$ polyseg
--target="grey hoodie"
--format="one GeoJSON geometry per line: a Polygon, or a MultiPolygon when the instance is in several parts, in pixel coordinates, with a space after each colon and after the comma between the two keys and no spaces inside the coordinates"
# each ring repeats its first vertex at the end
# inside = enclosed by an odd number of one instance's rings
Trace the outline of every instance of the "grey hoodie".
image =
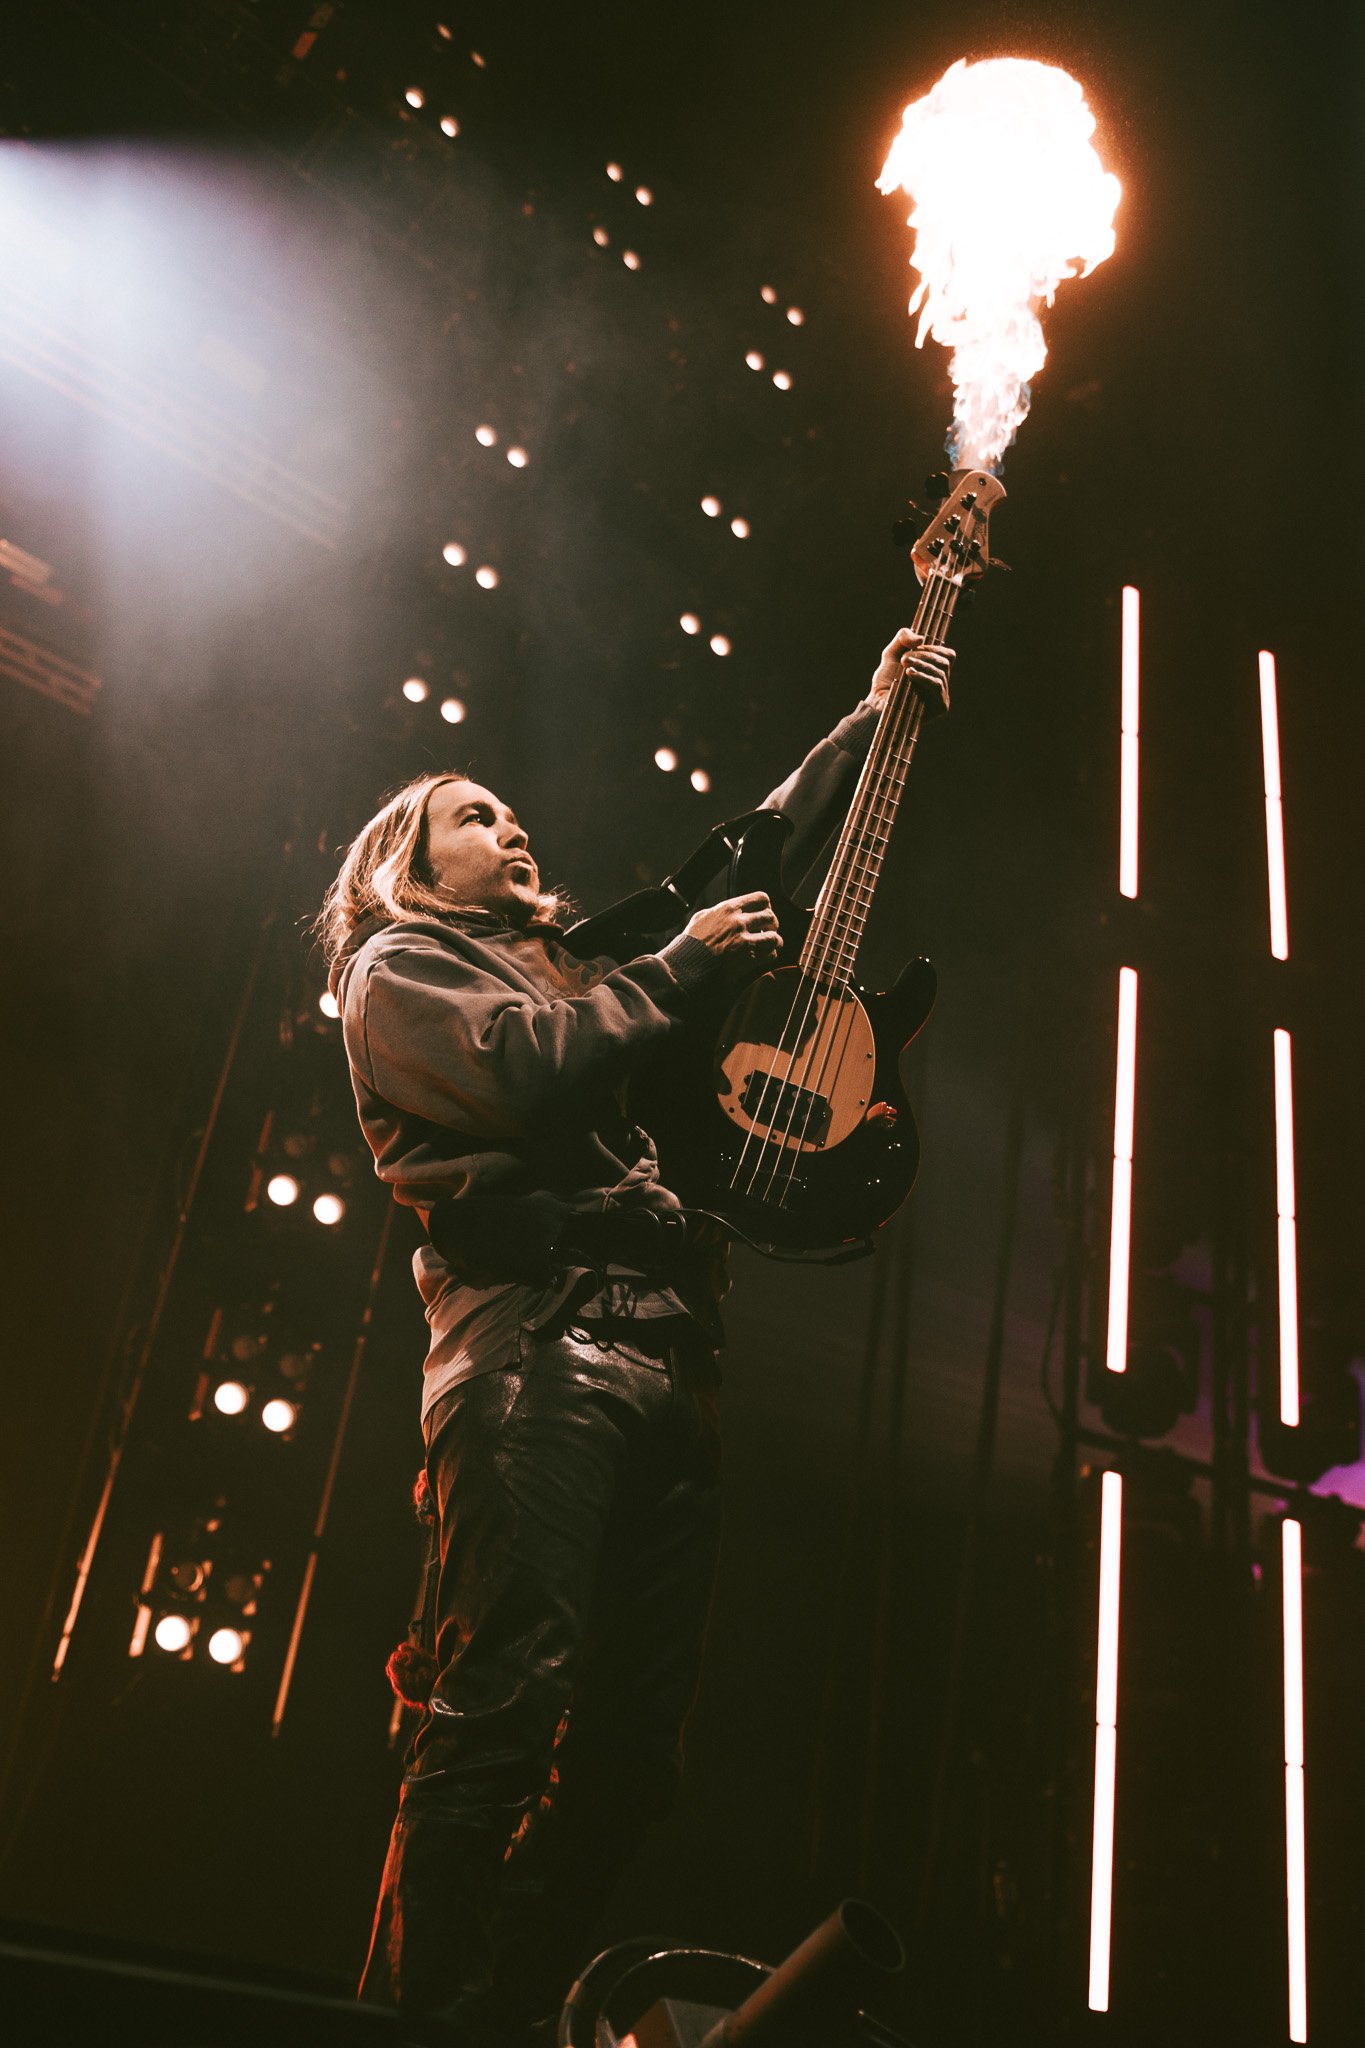
{"type": "MultiPolygon", "coordinates": [[[[695,993],[714,969],[715,955],[686,936],[626,963],[575,958],[552,926],[513,927],[493,912],[465,912],[393,922],[357,934],[335,980],[360,1122],[381,1179],[424,1219],[438,1197],[460,1203],[549,1191],[583,1213],[628,1206],[677,1211],[676,1198],[662,1185],[652,1142],[623,1112],[621,1085],[633,1061],[683,1027],[695,993]]],[[[551,1290],[501,1283],[488,1287],[465,1286],[433,1246],[425,1244],[413,1263],[432,1332],[422,1415],[454,1384],[522,1356],[526,1335],[550,1322],[574,1289],[574,1274],[551,1290]]],[[[859,706],[765,802],[793,819],[784,871],[795,887],[841,820],[876,725],[875,710],[859,706]]],[[[706,1305],[664,1289],[641,1293],[634,1311],[643,1316],[693,1314],[719,1334],[706,1305]]]]}

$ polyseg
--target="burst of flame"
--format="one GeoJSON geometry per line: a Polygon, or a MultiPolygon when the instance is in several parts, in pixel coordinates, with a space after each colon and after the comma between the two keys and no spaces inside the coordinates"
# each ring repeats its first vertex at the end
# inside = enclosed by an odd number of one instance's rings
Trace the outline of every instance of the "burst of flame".
{"type": "Polygon", "coordinates": [[[919,313],[917,347],[927,332],[952,352],[950,367],[955,396],[949,451],[955,466],[996,467],[1029,409],[1031,380],[1047,358],[1038,307],[1050,304],[1061,280],[1088,273],[1114,251],[1119,181],[1104,169],[1091,140],[1096,125],[1079,83],[1063,70],[1030,60],[1000,59],[972,63],[957,61],[925,97],[909,106],[877,183],[881,192],[903,189],[915,202],[908,222],[917,234],[910,262],[921,278],[908,310],[919,313]]]}

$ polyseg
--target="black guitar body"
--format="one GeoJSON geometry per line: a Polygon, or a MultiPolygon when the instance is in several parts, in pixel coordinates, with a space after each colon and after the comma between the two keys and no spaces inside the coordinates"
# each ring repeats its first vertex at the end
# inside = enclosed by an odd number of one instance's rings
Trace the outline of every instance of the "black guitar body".
{"type": "MultiPolygon", "coordinates": [[[[889,991],[872,993],[856,984],[824,991],[797,966],[813,914],[792,902],[783,887],[780,864],[791,822],[775,811],[761,810],[723,827],[706,843],[713,877],[729,855],[728,896],[763,890],[774,905],[783,942],[779,965],[759,976],[716,974],[716,989],[684,1037],[636,1069],[628,1088],[628,1112],[656,1141],[663,1180],[689,1208],[711,1213],[758,1247],[777,1256],[855,1256],[909,1195],[918,1169],[919,1137],[899,1073],[900,1055],[922,1027],[935,1001],[936,975],[928,960],[912,961],[889,991]]],[[[666,883],[574,928],[568,941],[579,954],[609,953],[619,960],[648,949],[660,932],[681,922],[678,890],[666,883]]],[[[687,866],[694,881],[702,864],[701,852],[687,866]]]]}

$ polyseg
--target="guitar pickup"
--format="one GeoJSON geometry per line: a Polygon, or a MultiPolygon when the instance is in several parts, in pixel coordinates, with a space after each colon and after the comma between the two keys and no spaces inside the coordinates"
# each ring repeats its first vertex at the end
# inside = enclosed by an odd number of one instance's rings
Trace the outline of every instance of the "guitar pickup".
{"type": "Polygon", "coordinates": [[[740,1111],[759,1129],[777,1130],[777,1135],[819,1147],[824,1143],[831,1122],[831,1106],[827,1097],[788,1081],[779,1081],[774,1075],[753,1070],[746,1078],[739,1104],[740,1111]]]}

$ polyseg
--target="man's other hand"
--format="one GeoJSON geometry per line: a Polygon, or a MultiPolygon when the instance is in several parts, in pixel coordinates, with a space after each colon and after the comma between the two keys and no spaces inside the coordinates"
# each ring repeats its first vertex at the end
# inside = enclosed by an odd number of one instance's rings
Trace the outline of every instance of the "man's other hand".
{"type": "Polygon", "coordinates": [[[925,706],[926,716],[935,716],[950,709],[949,684],[955,649],[938,645],[929,646],[911,628],[905,627],[898,632],[884,650],[866,700],[880,712],[903,670],[908,668],[915,678],[917,692],[925,706]]]}
{"type": "Polygon", "coordinates": [[[744,955],[747,960],[756,962],[774,959],[782,946],[776,916],[767,893],[754,892],[718,903],[695,913],[685,928],[685,935],[700,941],[718,956],[744,955]]]}

